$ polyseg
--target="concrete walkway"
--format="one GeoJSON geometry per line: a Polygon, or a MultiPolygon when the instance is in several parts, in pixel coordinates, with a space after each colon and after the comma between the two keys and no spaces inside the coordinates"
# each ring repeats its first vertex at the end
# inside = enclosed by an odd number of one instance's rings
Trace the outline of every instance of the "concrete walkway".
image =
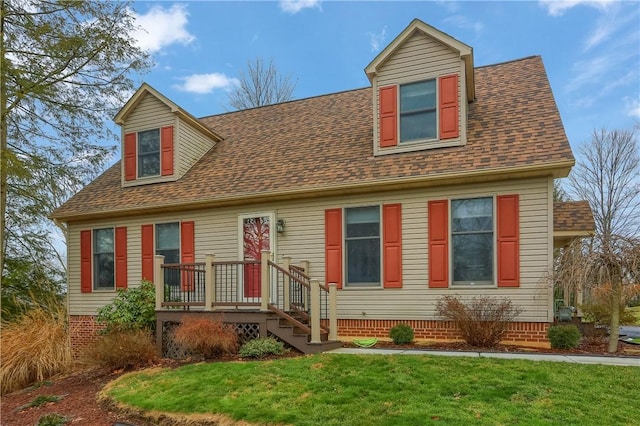
{"type": "Polygon", "coordinates": [[[509,352],[485,352],[463,351],[446,351],[405,349],[347,348],[339,348],[325,353],[348,354],[368,354],[391,355],[422,355],[439,356],[462,357],[514,359],[537,361],[564,362],[582,364],[596,364],[640,367],[640,357],[622,356],[604,356],[548,354],[535,353],[509,352]]]}

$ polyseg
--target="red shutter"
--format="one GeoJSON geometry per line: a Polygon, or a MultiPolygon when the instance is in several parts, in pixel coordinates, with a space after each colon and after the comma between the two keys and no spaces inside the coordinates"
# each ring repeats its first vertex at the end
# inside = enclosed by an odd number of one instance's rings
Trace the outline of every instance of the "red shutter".
{"type": "Polygon", "coordinates": [[[124,135],[124,172],[126,181],[135,180],[137,176],[136,167],[136,147],[136,133],[129,133],[124,135]]]}
{"type": "Polygon", "coordinates": [[[127,283],[128,279],[127,274],[127,227],[115,227],[115,269],[116,289],[121,288],[127,288],[127,283]]]}
{"type": "Polygon", "coordinates": [[[401,221],[401,204],[387,204],[383,206],[383,251],[384,273],[384,288],[402,288],[402,244],[401,221]]]}
{"type": "Polygon", "coordinates": [[[81,263],[80,267],[81,283],[81,293],[92,293],[92,238],[90,230],[85,230],[80,232],[80,251],[81,263]]]}
{"type": "Polygon", "coordinates": [[[498,287],[519,287],[519,195],[505,195],[497,197],[497,229],[498,287]]]}
{"type": "Polygon", "coordinates": [[[142,244],[141,248],[142,256],[142,279],[153,282],[154,280],[154,257],[155,253],[154,240],[154,225],[150,224],[151,225],[142,225],[141,232],[141,240],[142,244]]]}
{"type": "Polygon", "coordinates": [[[325,276],[326,284],[336,283],[338,289],[342,289],[342,209],[329,209],[325,210],[325,276]]]}
{"type": "Polygon", "coordinates": [[[174,161],[173,126],[168,126],[161,129],[161,175],[164,176],[173,175],[174,171],[174,161]]]}
{"type": "Polygon", "coordinates": [[[448,229],[448,200],[428,201],[428,228],[429,272],[429,288],[447,288],[449,284],[449,263],[448,240],[449,236],[448,229]]]}
{"type": "Polygon", "coordinates": [[[397,137],[398,133],[397,128],[397,112],[398,108],[397,89],[396,85],[384,87],[379,89],[379,143],[380,147],[389,147],[397,145],[397,137]]]}
{"type": "Polygon", "coordinates": [[[458,80],[458,74],[444,76],[439,78],[439,95],[440,139],[447,139],[459,137],[459,103],[458,80]]]}
{"type": "MultiPolygon", "coordinates": [[[[195,230],[193,221],[181,222],[181,263],[195,263],[195,230]]],[[[184,271],[182,276],[181,285],[182,291],[191,291],[195,290],[195,274],[184,271]]]]}

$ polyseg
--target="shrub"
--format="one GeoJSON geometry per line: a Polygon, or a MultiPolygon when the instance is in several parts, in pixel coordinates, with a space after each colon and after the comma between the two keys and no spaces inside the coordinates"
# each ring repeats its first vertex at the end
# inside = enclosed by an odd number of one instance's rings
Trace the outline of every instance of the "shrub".
{"type": "Polygon", "coordinates": [[[474,297],[467,304],[455,296],[444,296],[438,302],[436,308],[437,314],[447,320],[453,321],[467,343],[473,346],[484,347],[494,347],[502,340],[507,331],[509,324],[522,312],[522,308],[515,306],[508,298],[500,299],[488,296],[474,297]]]}
{"type": "Polygon", "coordinates": [[[407,324],[402,323],[396,325],[389,330],[389,335],[395,344],[407,344],[413,342],[414,336],[414,330],[407,324]]]}
{"type": "Polygon", "coordinates": [[[282,355],[286,351],[282,342],[272,338],[261,338],[248,341],[240,348],[239,355],[243,358],[263,358],[269,355],[282,355]]]}
{"type": "Polygon", "coordinates": [[[581,334],[578,328],[572,324],[564,325],[553,326],[549,328],[547,335],[550,341],[552,349],[569,349],[577,347],[580,342],[581,334]]]}
{"type": "Polygon", "coordinates": [[[82,354],[82,360],[87,364],[107,367],[113,369],[126,369],[150,364],[158,359],[158,354],[150,330],[123,330],[111,331],[100,336],[94,344],[82,354]]]}
{"type": "Polygon", "coordinates": [[[71,353],[66,316],[66,311],[63,305],[51,309],[35,308],[24,314],[12,323],[2,324],[0,334],[0,394],[5,394],[23,388],[32,383],[41,381],[56,374],[67,370],[71,364],[71,353]]]}
{"type": "Polygon", "coordinates": [[[107,326],[102,333],[108,333],[114,331],[137,330],[143,329],[154,330],[156,324],[155,301],[155,288],[153,283],[143,280],[137,288],[119,289],[117,295],[111,303],[100,308],[98,312],[97,321],[107,326]]]}
{"type": "Polygon", "coordinates": [[[181,324],[176,328],[174,336],[175,341],[190,352],[201,355],[205,358],[211,358],[219,355],[236,353],[238,349],[238,336],[233,326],[227,325],[221,321],[202,317],[185,316],[182,320],[181,324]]]}

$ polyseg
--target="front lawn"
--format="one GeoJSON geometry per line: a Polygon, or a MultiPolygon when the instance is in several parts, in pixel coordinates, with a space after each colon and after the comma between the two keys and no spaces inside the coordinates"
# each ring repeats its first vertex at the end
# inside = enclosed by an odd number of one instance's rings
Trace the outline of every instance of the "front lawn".
{"type": "Polygon", "coordinates": [[[415,425],[436,422],[442,424],[528,424],[625,425],[637,424],[640,395],[640,368],[491,359],[397,355],[393,356],[321,354],[317,355],[263,362],[199,363],[171,370],[167,369],[136,372],[119,378],[105,389],[105,394],[121,403],[148,411],[193,414],[222,414],[233,419],[257,423],[304,425],[415,425]]]}

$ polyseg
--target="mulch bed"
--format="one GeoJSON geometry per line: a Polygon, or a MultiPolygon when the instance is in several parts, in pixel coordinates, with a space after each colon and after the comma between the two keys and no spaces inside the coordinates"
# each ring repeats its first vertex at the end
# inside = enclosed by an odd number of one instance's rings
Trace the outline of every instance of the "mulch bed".
{"type": "MultiPolygon", "coordinates": [[[[117,424],[143,426],[152,425],[143,419],[119,413],[108,407],[99,405],[96,400],[97,393],[109,382],[120,376],[123,372],[110,372],[103,370],[93,370],[73,374],[69,376],[54,378],[38,386],[25,389],[2,397],[0,403],[0,425],[8,426],[36,425],[41,416],[52,413],[58,413],[71,419],[70,425],[110,426],[117,424]],[[22,406],[28,404],[40,395],[53,396],[64,396],[60,401],[47,403],[39,407],[18,410],[22,406]]],[[[500,345],[494,348],[475,348],[463,342],[402,345],[379,341],[374,348],[392,348],[434,350],[480,351],[521,352],[530,352],[617,356],[640,356],[640,346],[620,342],[618,352],[612,355],[607,352],[606,341],[582,343],[580,347],[570,350],[558,350],[500,345]]],[[[174,368],[195,360],[178,362],[170,360],[162,360],[158,365],[163,367],[174,368]]],[[[210,362],[227,362],[240,360],[237,356],[231,356],[220,359],[212,360],[210,362]]],[[[285,357],[301,356],[300,352],[290,351],[285,357]]],[[[344,347],[357,347],[351,343],[344,343],[344,347]]]]}

